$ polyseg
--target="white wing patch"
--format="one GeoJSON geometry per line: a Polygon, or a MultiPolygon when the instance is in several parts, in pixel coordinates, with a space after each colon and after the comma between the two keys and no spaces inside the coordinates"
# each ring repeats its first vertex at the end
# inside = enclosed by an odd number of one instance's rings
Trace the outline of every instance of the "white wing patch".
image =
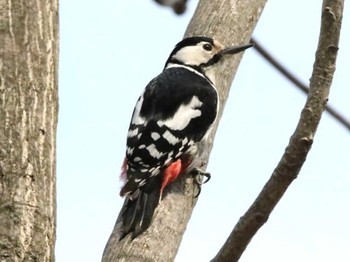
{"type": "Polygon", "coordinates": [[[163,138],[167,140],[170,144],[174,145],[180,142],[180,139],[179,139],[172,134],[167,130],[166,130],[163,135],[163,138]]]}
{"type": "Polygon", "coordinates": [[[174,115],[173,118],[163,121],[157,121],[157,123],[160,127],[164,125],[173,130],[183,130],[189,123],[192,119],[201,116],[201,111],[197,108],[199,107],[203,104],[199,99],[197,96],[193,96],[191,100],[188,104],[185,105],[181,105],[174,115]]]}
{"type": "Polygon", "coordinates": [[[146,147],[146,148],[149,152],[151,156],[158,159],[164,155],[164,153],[158,151],[155,145],[156,144],[152,144],[146,147]]]}
{"type": "Polygon", "coordinates": [[[136,128],[132,130],[129,130],[127,136],[130,138],[135,136],[138,135],[138,130],[139,132],[138,128],[136,128]]]}
{"type": "Polygon", "coordinates": [[[151,173],[151,176],[153,176],[157,175],[160,171],[159,169],[161,168],[159,166],[155,168],[151,171],[150,169],[151,173]]]}
{"type": "Polygon", "coordinates": [[[133,161],[135,162],[139,162],[143,160],[139,157],[135,157],[133,161]]]}
{"type": "Polygon", "coordinates": [[[133,153],[134,149],[135,148],[132,148],[128,147],[127,150],[127,154],[130,155],[133,153]]]}
{"type": "Polygon", "coordinates": [[[160,138],[160,134],[156,132],[152,132],[151,135],[152,139],[155,141],[159,139],[160,138]]]}
{"type": "Polygon", "coordinates": [[[140,116],[140,112],[142,107],[143,101],[144,100],[143,93],[138,100],[135,106],[135,108],[131,123],[137,125],[141,125],[145,123],[145,119],[140,116]]]}

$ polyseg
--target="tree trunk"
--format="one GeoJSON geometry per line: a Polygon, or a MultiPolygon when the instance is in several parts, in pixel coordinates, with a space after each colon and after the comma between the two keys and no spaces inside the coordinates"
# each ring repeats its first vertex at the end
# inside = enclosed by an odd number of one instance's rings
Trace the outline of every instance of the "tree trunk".
{"type": "Polygon", "coordinates": [[[55,142],[57,119],[57,109],[58,29],[58,0],[49,1],[37,0],[10,0],[6,1],[0,0],[0,148],[0,261],[54,261],[55,226],[56,222],[55,161],[55,142]]]}
{"type": "MultiPolygon", "coordinates": [[[[131,242],[129,237],[124,238],[122,241],[118,241],[115,228],[111,235],[104,252],[102,261],[173,261],[177,253],[182,238],[196,202],[194,195],[196,194],[192,177],[188,175],[184,175],[166,189],[165,196],[163,200],[158,207],[152,224],[150,228],[131,242]]],[[[191,21],[186,32],[185,36],[205,35],[216,39],[228,46],[236,44],[248,43],[265,4],[266,0],[247,1],[231,0],[201,0],[191,21]]],[[[206,164],[212,147],[212,143],[218,122],[222,114],[231,84],[241,58],[242,54],[226,60],[221,64],[216,73],[216,80],[220,98],[220,108],[219,117],[209,140],[206,156],[203,157],[202,162],[206,164]]]]}

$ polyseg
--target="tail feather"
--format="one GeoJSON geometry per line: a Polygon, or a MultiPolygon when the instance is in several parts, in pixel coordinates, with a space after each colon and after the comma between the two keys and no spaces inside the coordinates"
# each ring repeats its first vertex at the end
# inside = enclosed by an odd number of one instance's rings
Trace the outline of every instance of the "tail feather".
{"type": "Polygon", "coordinates": [[[160,197],[161,177],[156,176],[151,178],[154,181],[149,181],[146,185],[138,189],[140,191],[134,199],[128,198],[125,201],[121,211],[121,216],[118,230],[120,233],[120,240],[130,233],[132,238],[133,239],[142,233],[150,226],[155,210],[158,205],[160,197]]]}

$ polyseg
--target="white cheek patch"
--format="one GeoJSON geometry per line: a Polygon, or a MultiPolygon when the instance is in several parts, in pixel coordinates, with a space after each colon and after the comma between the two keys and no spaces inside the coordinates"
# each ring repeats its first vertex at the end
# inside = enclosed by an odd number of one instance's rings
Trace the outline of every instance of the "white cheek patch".
{"type": "Polygon", "coordinates": [[[206,63],[212,58],[213,54],[208,52],[209,51],[204,50],[201,44],[199,44],[195,46],[187,46],[179,50],[173,57],[175,59],[185,64],[190,65],[199,65],[205,63],[206,63]]]}
{"type": "Polygon", "coordinates": [[[192,119],[201,116],[201,112],[198,108],[203,104],[198,98],[197,96],[193,96],[190,102],[186,105],[182,104],[176,112],[172,118],[164,121],[157,121],[157,123],[160,127],[164,125],[173,130],[183,130],[189,123],[192,119]]]}

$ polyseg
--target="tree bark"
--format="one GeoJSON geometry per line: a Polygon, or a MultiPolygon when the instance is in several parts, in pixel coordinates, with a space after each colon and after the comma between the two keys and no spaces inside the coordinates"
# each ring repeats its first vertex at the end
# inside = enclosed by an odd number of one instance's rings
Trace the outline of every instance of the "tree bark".
{"type": "MultiPolygon", "coordinates": [[[[131,261],[135,262],[140,261],[173,261],[177,253],[182,238],[196,202],[194,196],[196,192],[192,177],[189,175],[184,175],[166,189],[164,199],[157,208],[152,225],[147,231],[131,241],[129,237],[124,238],[122,241],[118,241],[115,227],[107,243],[103,256],[102,261],[131,261]]],[[[233,0],[201,0],[191,21],[184,36],[205,35],[216,39],[228,46],[236,44],[248,43],[265,4],[266,0],[245,1],[233,0]]],[[[224,107],[233,78],[243,54],[239,54],[222,62],[216,72],[217,86],[220,98],[220,109],[219,116],[210,138],[207,147],[206,153],[202,160],[205,166],[206,166],[217,126],[223,111],[224,107]]]]}
{"type": "Polygon", "coordinates": [[[312,76],[310,80],[310,87],[306,103],[302,111],[300,119],[295,131],[290,140],[285,152],[270,178],[255,201],[247,211],[240,219],[222,248],[217,255],[212,261],[218,262],[231,261],[238,261],[249,243],[258,230],[267,222],[269,216],[292,182],[296,179],[310,149],[322,114],[326,106],[335,68],[340,33],[344,0],[324,0],[322,10],[321,30],[319,40],[312,76]]]}
{"type": "Polygon", "coordinates": [[[57,90],[58,80],[57,76],[58,62],[58,1],[30,0],[0,0],[0,148],[0,261],[54,261],[55,227],[56,223],[55,152],[57,116],[57,90]]]}

